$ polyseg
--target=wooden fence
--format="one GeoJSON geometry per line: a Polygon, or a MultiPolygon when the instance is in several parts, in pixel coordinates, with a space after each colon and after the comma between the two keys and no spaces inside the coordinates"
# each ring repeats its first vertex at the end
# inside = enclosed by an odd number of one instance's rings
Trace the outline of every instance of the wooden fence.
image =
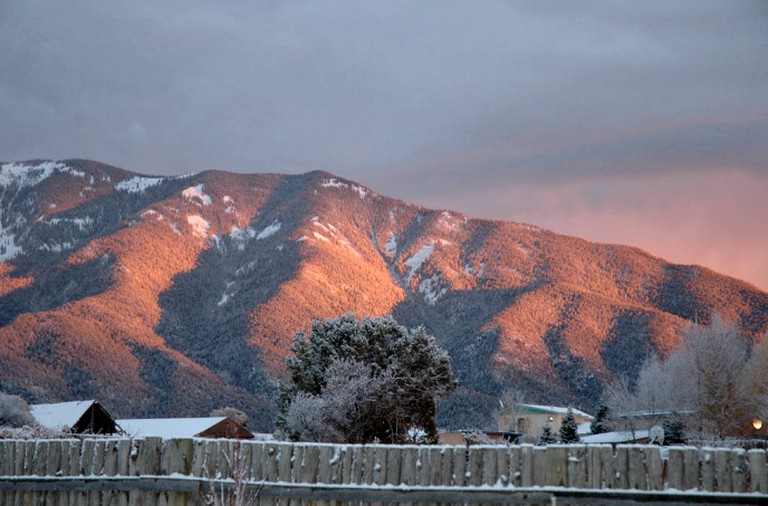
{"type": "Polygon", "coordinates": [[[320,505],[343,501],[347,504],[374,501],[394,502],[511,503],[519,504],[550,503],[548,498],[560,497],[569,504],[602,504],[594,499],[602,496],[608,503],[666,497],[666,504],[675,503],[686,490],[686,503],[768,504],[768,469],[765,450],[753,450],[625,445],[484,446],[462,447],[302,444],[223,440],[141,438],[137,439],[0,440],[0,505],[49,504],[61,505],[100,504],[111,505],[198,504],[220,488],[259,495],[261,504],[307,504],[306,499],[315,498],[320,505]]]}

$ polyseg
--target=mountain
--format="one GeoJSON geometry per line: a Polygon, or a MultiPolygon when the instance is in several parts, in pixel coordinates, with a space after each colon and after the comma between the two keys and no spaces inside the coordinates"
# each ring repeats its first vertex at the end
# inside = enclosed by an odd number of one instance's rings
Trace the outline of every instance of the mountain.
{"type": "Polygon", "coordinates": [[[518,223],[472,219],[455,212],[431,210],[382,196],[363,186],[322,171],[299,175],[241,174],[213,171],[176,177],[143,176],[90,160],[6,162],[0,168],[0,389],[40,402],[95,397],[119,417],[206,415],[211,409],[231,404],[248,412],[256,429],[271,428],[271,400],[295,331],[307,328],[312,319],[354,312],[357,316],[393,314],[404,326],[423,325],[450,354],[461,388],[441,406],[440,421],[445,427],[487,426],[502,390],[513,387],[525,390],[532,401],[593,407],[604,384],[618,374],[636,375],[643,359],[655,349],[664,354],[680,340],[682,330],[690,320],[708,321],[715,311],[734,321],[755,341],[768,330],[768,295],[749,284],[697,266],[674,265],[635,248],[594,243],[518,223]]]}

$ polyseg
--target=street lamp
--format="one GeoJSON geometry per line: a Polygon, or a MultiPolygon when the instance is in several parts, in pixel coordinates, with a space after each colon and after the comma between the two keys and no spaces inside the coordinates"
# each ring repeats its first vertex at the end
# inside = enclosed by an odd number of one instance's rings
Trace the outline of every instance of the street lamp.
{"type": "MultiPolygon", "coordinates": [[[[752,425],[756,432],[763,428],[763,422],[762,420],[758,418],[754,418],[752,424],[752,425]]],[[[768,434],[764,434],[763,447],[764,449],[768,449],[768,434]]]]}

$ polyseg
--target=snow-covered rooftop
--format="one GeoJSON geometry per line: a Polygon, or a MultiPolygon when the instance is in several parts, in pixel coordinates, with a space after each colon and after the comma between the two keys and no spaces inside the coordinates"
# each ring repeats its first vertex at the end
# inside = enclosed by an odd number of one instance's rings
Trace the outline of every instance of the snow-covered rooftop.
{"type": "Polygon", "coordinates": [[[129,419],[117,420],[117,425],[129,435],[135,437],[151,437],[174,438],[194,437],[215,425],[226,419],[226,417],[206,417],[202,418],[169,418],[147,419],[129,419]]]}
{"type": "Polygon", "coordinates": [[[30,405],[31,413],[39,424],[45,427],[52,428],[63,428],[70,429],[75,425],[85,412],[95,401],[93,400],[86,400],[84,401],[76,401],[48,404],[42,404],[30,405]]]}
{"type": "MultiPolygon", "coordinates": [[[[543,413],[566,414],[569,408],[565,407],[553,406],[530,404],[525,404],[521,403],[516,405],[521,408],[526,408],[532,411],[539,411],[543,413]]],[[[575,416],[593,419],[593,416],[580,410],[574,408],[570,408],[575,416]]]]}
{"type": "Polygon", "coordinates": [[[584,443],[591,443],[616,444],[632,442],[641,439],[649,439],[649,430],[635,430],[634,432],[630,431],[615,431],[592,435],[581,436],[580,440],[584,443]]]}

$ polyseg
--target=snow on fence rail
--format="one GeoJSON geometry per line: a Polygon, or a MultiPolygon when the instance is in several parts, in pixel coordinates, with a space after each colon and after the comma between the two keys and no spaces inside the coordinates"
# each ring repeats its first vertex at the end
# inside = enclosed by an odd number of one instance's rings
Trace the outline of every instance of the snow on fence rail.
{"type": "Polygon", "coordinates": [[[263,496],[261,503],[289,497],[291,501],[309,497],[337,498],[344,501],[394,501],[439,502],[455,495],[459,502],[490,502],[529,504],[542,494],[561,497],[569,504],[578,504],[579,489],[620,503],[624,498],[653,491],[675,498],[679,491],[687,491],[690,497],[708,497],[709,503],[768,504],[768,468],[765,450],[749,450],[627,445],[482,446],[462,447],[300,444],[225,440],[144,438],[136,439],[0,440],[0,504],[157,504],[200,504],[202,493],[218,483],[231,488],[241,484],[263,496]]]}

